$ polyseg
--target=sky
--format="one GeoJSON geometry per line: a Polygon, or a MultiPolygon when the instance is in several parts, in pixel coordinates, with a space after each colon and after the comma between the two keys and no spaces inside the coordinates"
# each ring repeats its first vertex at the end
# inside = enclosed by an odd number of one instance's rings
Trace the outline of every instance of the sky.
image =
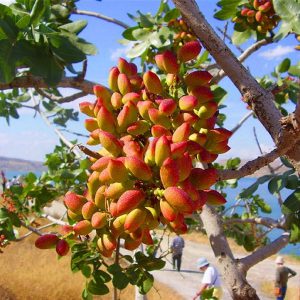
{"type": "MultiPolygon", "coordinates": [[[[42,161],[47,153],[52,152],[59,140],[53,129],[44,123],[40,116],[35,116],[31,110],[22,109],[19,120],[11,119],[9,127],[4,119],[0,117],[0,156],[11,157],[31,160],[42,161]]],[[[89,23],[86,29],[82,32],[81,36],[98,47],[98,54],[88,58],[88,69],[86,79],[102,84],[107,86],[107,75],[110,68],[116,64],[119,56],[126,58],[125,53],[126,49],[118,42],[122,37],[123,28],[114,24],[90,17],[77,15],[71,18],[75,20],[87,19],[89,23]]],[[[134,24],[127,14],[128,13],[135,15],[137,10],[145,13],[149,12],[155,13],[159,6],[159,0],[82,0],[77,3],[78,9],[93,11],[118,19],[130,25],[134,24]]],[[[229,144],[232,149],[220,158],[239,157],[250,159],[255,158],[259,153],[253,134],[253,128],[255,126],[262,149],[269,152],[273,147],[272,140],[259,122],[252,118],[231,138],[229,144]]],[[[270,73],[283,58],[288,57],[295,63],[299,52],[294,51],[295,38],[291,37],[282,42],[263,47],[246,61],[246,65],[254,76],[260,76],[270,73]]],[[[225,78],[219,84],[229,92],[224,104],[228,106],[223,111],[228,117],[225,123],[225,128],[232,129],[248,111],[245,104],[241,100],[240,94],[230,80],[225,78]]],[[[214,19],[213,15],[217,0],[197,0],[198,5],[212,26],[223,28],[225,23],[214,19]]],[[[70,122],[70,129],[82,133],[86,133],[83,124],[85,116],[80,114],[80,122],[70,122]]],[[[78,103],[82,101],[94,101],[94,96],[88,96],[78,101],[64,106],[78,110],[78,103]]],[[[251,44],[247,43],[241,48],[245,49],[251,44]]],[[[69,139],[74,139],[74,136],[66,134],[69,139]]],[[[3,5],[10,1],[0,1],[3,5]]],[[[289,111],[294,110],[291,105],[289,111]]],[[[85,139],[79,141],[84,143],[85,139]]],[[[236,49],[232,50],[237,54],[236,49]]],[[[70,89],[66,93],[71,93],[70,89]]]]}

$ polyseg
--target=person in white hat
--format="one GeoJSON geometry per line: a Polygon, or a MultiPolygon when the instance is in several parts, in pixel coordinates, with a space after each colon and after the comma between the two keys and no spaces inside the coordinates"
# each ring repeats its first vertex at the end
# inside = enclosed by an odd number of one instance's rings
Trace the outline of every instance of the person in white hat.
{"type": "Polygon", "coordinates": [[[278,256],[275,261],[276,265],[277,265],[276,269],[275,282],[275,295],[277,300],[283,300],[285,297],[287,289],[287,283],[288,279],[296,275],[297,273],[284,265],[284,259],[282,256],[278,256]]]}
{"type": "Polygon", "coordinates": [[[203,257],[202,257],[197,260],[197,268],[202,272],[204,272],[202,283],[199,290],[196,294],[193,299],[194,300],[198,299],[204,292],[210,289],[212,289],[212,296],[218,299],[222,299],[222,292],[221,283],[217,269],[209,263],[207,259],[203,257]]]}

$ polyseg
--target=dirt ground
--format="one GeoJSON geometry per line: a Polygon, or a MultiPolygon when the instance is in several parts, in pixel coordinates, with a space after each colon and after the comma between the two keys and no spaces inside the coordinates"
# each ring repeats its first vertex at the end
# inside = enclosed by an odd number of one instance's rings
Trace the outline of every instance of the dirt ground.
{"type": "MultiPolygon", "coordinates": [[[[200,238],[203,242],[196,242],[189,240],[189,236],[184,236],[186,245],[184,249],[181,272],[173,271],[171,263],[171,255],[167,256],[167,262],[166,266],[163,270],[154,272],[154,276],[158,281],[167,285],[181,295],[186,299],[191,299],[199,288],[203,274],[197,271],[196,262],[199,257],[206,257],[211,263],[215,265],[215,259],[212,251],[209,245],[208,245],[205,237],[200,238]]],[[[274,261],[275,257],[272,257],[261,262],[249,270],[247,277],[250,284],[256,289],[261,300],[270,300],[276,298],[272,295],[273,289],[273,285],[275,273],[275,266],[274,261]]],[[[297,260],[287,260],[286,265],[297,272],[297,275],[289,280],[289,286],[286,300],[299,300],[300,296],[299,292],[300,264],[297,260]]],[[[227,300],[231,299],[224,285],[224,292],[223,299],[227,300]]],[[[162,245],[162,251],[165,251],[169,247],[166,241],[162,245]]],[[[243,250],[240,254],[235,253],[235,257],[242,257],[246,254],[243,250]]]]}

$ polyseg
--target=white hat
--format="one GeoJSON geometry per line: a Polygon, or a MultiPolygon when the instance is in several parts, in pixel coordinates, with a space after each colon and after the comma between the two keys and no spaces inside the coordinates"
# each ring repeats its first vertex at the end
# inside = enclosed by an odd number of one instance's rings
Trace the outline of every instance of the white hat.
{"type": "Polygon", "coordinates": [[[207,265],[209,265],[209,263],[207,259],[203,257],[202,257],[198,259],[197,262],[197,267],[199,268],[203,267],[207,265]]]}
{"type": "Polygon", "coordinates": [[[284,258],[282,256],[278,256],[275,261],[276,264],[284,264],[284,258]]]}

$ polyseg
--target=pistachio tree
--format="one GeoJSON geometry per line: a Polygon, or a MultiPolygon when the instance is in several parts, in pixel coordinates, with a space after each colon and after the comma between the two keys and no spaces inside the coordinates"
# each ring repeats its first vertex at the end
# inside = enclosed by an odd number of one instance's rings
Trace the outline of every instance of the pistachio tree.
{"type": "Polygon", "coordinates": [[[85,300],[108,292],[107,282],[112,281],[115,291],[123,289],[129,284],[137,285],[141,294],[146,294],[152,286],[154,278],[151,271],[163,268],[165,264],[163,255],[157,258],[152,255],[158,246],[149,232],[157,228],[182,234],[195,225],[207,234],[224,280],[233,299],[259,299],[259,295],[247,280],[247,271],[259,262],[276,253],[289,243],[296,243],[300,240],[299,169],[299,64],[294,66],[289,58],[285,58],[271,73],[256,79],[243,63],[260,48],[273,43],[279,43],[294,34],[296,50],[300,32],[299,3],[295,0],[284,1],[276,0],[221,0],[216,5],[215,19],[227,21],[220,37],[205,18],[194,0],[162,1],[155,14],[137,12],[136,16],[130,15],[132,27],[114,18],[90,11],[83,11],[77,8],[77,1],[31,0],[19,0],[9,6],[0,5],[0,115],[9,123],[19,118],[19,108],[33,109],[56,131],[62,143],[44,160],[48,170],[39,177],[32,173],[26,175],[22,186],[14,186],[1,195],[0,225],[1,249],[9,252],[9,244],[29,236],[18,237],[16,229],[22,226],[39,236],[34,244],[41,249],[55,248],[58,256],[64,256],[71,251],[71,271],[81,271],[86,278],[86,286],[81,295],[85,300]],[[84,16],[91,16],[124,28],[122,43],[130,46],[126,58],[120,58],[107,75],[107,83],[92,82],[86,79],[89,55],[96,55],[96,47],[79,36],[88,24],[84,16]],[[252,117],[262,124],[274,142],[274,149],[240,166],[240,158],[231,158],[225,164],[215,163],[216,158],[230,149],[230,136],[239,134],[238,129],[252,117]],[[221,111],[226,105],[226,93],[221,80],[226,77],[235,85],[249,111],[235,128],[226,129],[224,125],[231,116],[221,111]],[[83,98],[79,108],[80,112],[88,116],[84,123],[85,131],[75,134],[86,136],[86,146],[66,139],[64,135],[69,120],[78,121],[78,111],[64,108],[61,104],[83,98]],[[226,189],[236,187],[239,179],[252,174],[267,165],[270,173],[260,177],[250,186],[242,191],[234,204],[226,204],[226,189]],[[261,184],[267,185],[270,193],[276,195],[283,217],[279,220],[261,215],[272,212],[272,207],[255,192],[261,184]],[[63,195],[67,214],[59,220],[44,213],[43,207],[63,195]],[[45,218],[62,228],[56,233],[46,233],[32,223],[33,218],[45,218]],[[230,236],[251,253],[237,260],[227,241],[230,236]],[[282,230],[282,236],[272,241],[266,235],[273,229],[282,230]],[[284,173],[270,164],[278,159],[285,167],[284,173]],[[76,88],[76,93],[66,96],[63,89],[76,88]],[[281,193],[284,188],[292,191],[285,200],[281,193]],[[94,102],[86,101],[83,97],[89,94],[94,95],[94,102]],[[74,14],[83,15],[83,20],[71,21],[74,14]],[[240,45],[250,40],[252,44],[243,51],[240,45]],[[123,248],[136,251],[132,255],[124,254],[123,248]],[[148,246],[147,254],[139,250],[143,244],[148,246]],[[243,52],[238,56],[234,55],[235,46],[243,52]],[[78,71],[78,62],[83,67],[78,71]]]}

